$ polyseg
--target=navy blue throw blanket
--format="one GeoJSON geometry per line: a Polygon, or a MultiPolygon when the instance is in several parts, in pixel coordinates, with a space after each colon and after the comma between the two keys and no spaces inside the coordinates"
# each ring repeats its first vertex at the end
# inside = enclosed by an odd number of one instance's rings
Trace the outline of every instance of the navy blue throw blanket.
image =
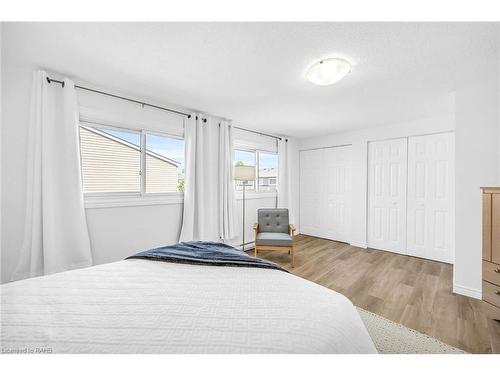
{"type": "Polygon", "coordinates": [[[265,260],[253,257],[240,250],[225,244],[213,242],[193,241],[195,242],[183,242],[168,246],[152,249],[138,253],[125,259],[144,259],[177,263],[181,263],[218,266],[246,267],[274,269],[288,272],[275,263],[265,260]]]}

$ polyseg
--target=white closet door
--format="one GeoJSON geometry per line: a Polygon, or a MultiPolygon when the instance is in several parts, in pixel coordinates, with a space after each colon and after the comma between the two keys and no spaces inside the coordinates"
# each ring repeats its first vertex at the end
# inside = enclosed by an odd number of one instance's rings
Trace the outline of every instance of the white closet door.
{"type": "Polygon", "coordinates": [[[325,185],[323,169],[323,161],[324,149],[317,149],[319,150],[300,151],[300,229],[301,233],[319,237],[323,236],[322,225],[323,221],[322,215],[324,208],[323,196],[324,198],[325,185]]]}
{"type": "Polygon", "coordinates": [[[305,151],[300,152],[300,229],[301,233],[324,238],[346,242],[350,241],[350,215],[351,193],[351,146],[347,146],[305,151]]]}
{"type": "Polygon", "coordinates": [[[454,133],[444,133],[440,134],[410,137],[408,143],[408,197],[407,248],[408,254],[421,257],[449,263],[453,263],[454,255],[454,133]]]}
{"type": "Polygon", "coordinates": [[[406,254],[406,199],[407,177],[407,138],[388,140],[369,143],[368,158],[368,246],[374,248],[406,254]]]}
{"type": "Polygon", "coordinates": [[[326,238],[345,242],[349,242],[350,238],[350,217],[351,183],[351,146],[345,146],[325,149],[323,162],[325,169],[325,181],[326,185],[325,194],[325,204],[322,209],[325,214],[323,228],[326,238]]]}

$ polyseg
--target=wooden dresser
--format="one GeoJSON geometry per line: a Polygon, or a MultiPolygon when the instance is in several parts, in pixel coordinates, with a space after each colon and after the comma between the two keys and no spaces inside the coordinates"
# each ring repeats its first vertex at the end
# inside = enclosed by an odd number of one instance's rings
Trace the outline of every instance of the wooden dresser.
{"type": "Polygon", "coordinates": [[[483,277],[482,288],[482,297],[485,310],[488,316],[494,319],[500,320],[500,187],[482,187],[483,197],[483,252],[482,273],[483,277]]]}

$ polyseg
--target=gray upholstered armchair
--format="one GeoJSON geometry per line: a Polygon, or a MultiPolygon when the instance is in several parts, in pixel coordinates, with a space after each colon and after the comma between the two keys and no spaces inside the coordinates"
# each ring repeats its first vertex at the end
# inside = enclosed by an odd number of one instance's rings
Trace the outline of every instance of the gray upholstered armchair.
{"type": "Polygon", "coordinates": [[[294,268],[294,250],[293,237],[295,234],[295,226],[289,223],[289,216],[288,209],[258,209],[258,223],[254,224],[255,240],[255,247],[254,254],[256,258],[259,250],[266,250],[287,251],[291,256],[291,263],[294,268]]]}

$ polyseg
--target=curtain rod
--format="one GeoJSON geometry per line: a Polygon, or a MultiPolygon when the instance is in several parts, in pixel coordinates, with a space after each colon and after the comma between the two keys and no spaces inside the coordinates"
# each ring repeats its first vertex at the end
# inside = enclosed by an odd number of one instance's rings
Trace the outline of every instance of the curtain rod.
{"type": "MultiPolygon", "coordinates": [[[[96,93],[103,95],[112,97],[139,104],[143,106],[147,106],[158,109],[163,110],[181,115],[187,116],[187,118],[191,118],[191,114],[186,113],[179,111],[163,107],[129,98],[105,92],[78,85],[75,85],[75,89],[76,88],[96,93]]],[[[282,138],[277,136],[248,129],[243,128],[234,126],[234,128],[241,130],[246,131],[264,136],[270,137],[278,140],[282,140],[282,138]]],[[[54,79],[46,77],[48,83],[54,82],[60,84],[64,88],[64,81],[54,79]]],[[[206,119],[203,119],[203,123],[207,121],[206,119]]]]}
{"type": "MultiPolygon", "coordinates": [[[[281,141],[282,139],[282,137],[277,136],[270,134],[260,132],[244,128],[235,126],[233,126],[233,128],[249,132],[264,136],[270,137],[281,141]]],[[[288,141],[287,138],[286,141],[288,141]]]]}
{"type": "MultiPolygon", "coordinates": [[[[164,107],[159,106],[145,102],[143,102],[133,99],[113,94],[97,90],[82,86],[75,85],[75,89],[76,88],[96,93],[116,98],[139,104],[143,106],[147,106],[158,109],[163,110],[181,115],[187,116],[189,119],[191,116],[190,114],[175,110],[164,107]]],[[[64,81],[54,79],[47,77],[47,82],[49,83],[53,82],[61,84],[62,87],[64,87],[64,81]]]]}

